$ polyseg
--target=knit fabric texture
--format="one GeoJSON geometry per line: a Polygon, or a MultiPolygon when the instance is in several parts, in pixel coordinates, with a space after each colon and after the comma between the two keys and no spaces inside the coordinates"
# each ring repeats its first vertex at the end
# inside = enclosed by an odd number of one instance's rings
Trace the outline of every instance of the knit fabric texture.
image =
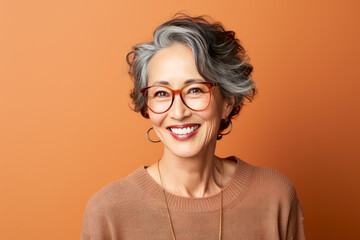
{"type": "MultiPolygon", "coordinates": [[[[223,189],[223,218],[222,239],[227,240],[231,239],[252,240],[271,240],[282,239],[286,240],[305,239],[302,209],[292,182],[286,177],[277,171],[269,168],[253,166],[233,156],[228,158],[237,162],[237,167],[230,182],[223,189]]],[[[112,182],[94,194],[88,201],[85,212],[80,240],[141,240],[145,239],[168,240],[173,239],[162,188],[147,172],[146,166],[142,166],[126,177],[112,182]]],[[[194,198],[178,196],[166,191],[169,209],[177,240],[218,240],[220,215],[220,193],[204,198],[194,198]]]]}

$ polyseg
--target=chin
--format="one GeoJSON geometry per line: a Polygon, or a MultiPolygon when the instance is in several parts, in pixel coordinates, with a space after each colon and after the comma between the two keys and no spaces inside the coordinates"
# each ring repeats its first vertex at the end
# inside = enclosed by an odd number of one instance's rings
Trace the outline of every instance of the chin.
{"type": "Polygon", "coordinates": [[[178,157],[185,158],[189,158],[197,156],[201,151],[201,148],[198,146],[194,146],[194,144],[182,144],[179,146],[180,145],[176,146],[167,147],[168,151],[169,151],[174,155],[178,157]]]}
{"type": "Polygon", "coordinates": [[[212,149],[213,144],[216,144],[216,136],[214,136],[210,133],[206,134],[201,134],[201,131],[190,138],[189,139],[181,140],[172,137],[168,138],[166,142],[164,142],[164,145],[168,152],[178,157],[185,158],[190,158],[198,156],[206,152],[210,149],[212,149]]]}

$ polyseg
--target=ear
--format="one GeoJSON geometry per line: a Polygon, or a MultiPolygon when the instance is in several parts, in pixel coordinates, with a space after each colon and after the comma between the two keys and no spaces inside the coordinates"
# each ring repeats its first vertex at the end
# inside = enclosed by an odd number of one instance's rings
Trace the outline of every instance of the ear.
{"type": "Polygon", "coordinates": [[[225,97],[224,99],[222,115],[222,119],[227,119],[234,107],[235,103],[235,97],[231,96],[233,97],[225,97]]]}

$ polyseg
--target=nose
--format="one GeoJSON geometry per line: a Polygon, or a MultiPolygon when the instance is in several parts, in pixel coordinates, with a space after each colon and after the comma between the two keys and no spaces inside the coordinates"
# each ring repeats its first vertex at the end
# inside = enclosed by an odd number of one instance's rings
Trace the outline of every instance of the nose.
{"type": "Polygon", "coordinates": [[[176,94],[174,98],[174,101],[170,109],[169,110],[169,116],[174,119],[178,120],[182,120],[187,117],[191,115],[191,110],[186,106],[182,100],[180,95],[178,94],[176,94]]]}

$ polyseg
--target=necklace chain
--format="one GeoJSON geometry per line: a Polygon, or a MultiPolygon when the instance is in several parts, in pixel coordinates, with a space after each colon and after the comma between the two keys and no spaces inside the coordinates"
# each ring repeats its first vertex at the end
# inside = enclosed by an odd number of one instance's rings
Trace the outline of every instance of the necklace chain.
{"type": "MultiPolygon", "coordinates": [[[[160,158],[157,164],[158,171],[162,188],[164,197],[165,200],[168,217],[172,232],[173,238],[175,240],[176,240],[176,238],[171,218],[167,200],[165,189],[163,185],[162,178],[160,172],[159,164],[160,158]]],[[[222,240],[222,229],[223,211],[223,198],[222,179],[222,173],[221,175],[220,186],[221,190],[220,199],[220,217],[219,236],[219,240],[222,240]]]]}

